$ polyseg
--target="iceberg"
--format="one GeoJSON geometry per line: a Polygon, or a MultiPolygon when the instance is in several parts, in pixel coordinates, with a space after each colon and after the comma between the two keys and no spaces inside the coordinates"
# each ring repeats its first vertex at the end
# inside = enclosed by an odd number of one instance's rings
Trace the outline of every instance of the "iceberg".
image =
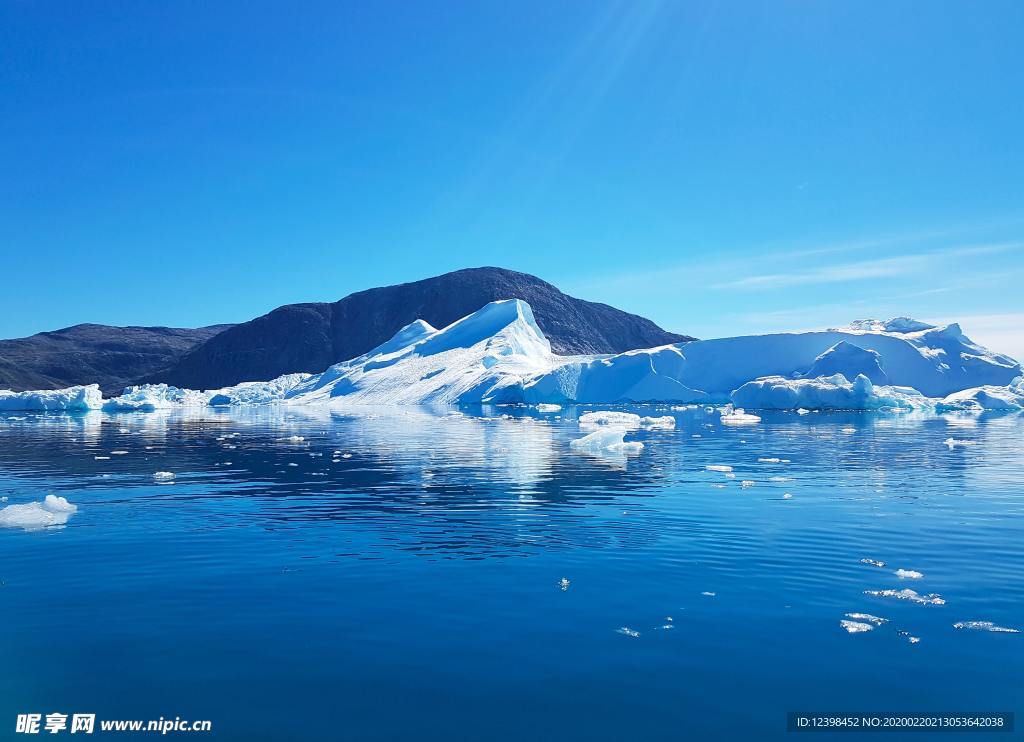
{"type": "Polygon", "coordinates": [[[1006,386],[1002,387],[988,385],[966,389],[949,395],[936,404],[936,409],[940,411],[981,412],[991,410],[1017,410],[1024,409],[1024,377],[1018,377],[1006,386]]]}
{"type": "Polygon", "coordinates": [[[70,387],[65,389],[15,392],[0,389],[0,411],[86,411],[99,409],[103,403],[98,384],[70,387]]]}
{"type": "Polygon", "coordinates": [[[112,398],[103,403],[102,410],[109,412],[152,412],[162,410],[168,410],[185,406],[203,406],[206,402],[206,397],[203,393],[162,384],[145,384],[145,385],[127,387],[120,396],[112,398]]]}
{"type": "Polygon", "coordinates": [[[584,451],[595,451],[638,452],[643,449],[643,443],[637,441],[625,442],[624,438],[628,431],[625,427],[611,426],[605,426],[569,443],[571,448],[584,451]]]}
{"type": "MultiPolygon", "coordinates": [[[[156,384],[129,387],[120,395],[104,402],[96,385],[52,391],[20,392],[0,391],[0,410],[147,412],[185,408],[279,404],[294,405],[420,405],[528,404],[549,413],[567,404],[661,403],[676,406],[730,404],[750,410],[765,409],[828,410],[832,409],[968,411],[1024,409],[1024,383],[1019,362],[976,345],[955,324],[938,327],[904,317],[886,321],[860,320],[845,328],[692,341],[611,355],[560,356],[553,353],[528,304],[518,298],[491,302],[475,312],[439,329],[419,319],[407,325],[386,342],[356,358],[338,363],[318,374],[293,373],[268,381],[247,382],[221,389],[197,391],[156,384]]],[[[668,417],[642,419],[632,413],[583,414],[580,424],[670,429],[675,423],[668,417]]],[[[726,425],[755,423],[757,416],[728,408],[719,419],[726,425]]]]}
{"type": "Polygon", "coordinates": [[[281,376],[268,382],[245,382],[234,386],[213,391],[208,393],[207,404],[214,407],[227,406],[238,406],[261,405],[281,401],[299,385],[308,381],[314,375],[307,373],[294,373],[281,376]]]}
{"type": "Polygon", "coordinates": [[[0,510],[0,527],[21,528],[28,531],[61,526],[67,522],[71,515],[77,511],[77,506],[68,502],[65,498],[50,494],[41,502],[8,505],[0,510]]]}
{"type": "Polygon", "coordinates": [[[745,383],[731,394],[733,403],[745,407],[761,409],[785,409],[848,410],[852,409],[865,410],[885,408],[924,409],[929,408],[929,401],[915,389],[890,386],[875,386],[868,377],[862,374],[855,377],[852,383],[841,373],[833,376],[808,379],[789,379],[779,376],[765,377],[745,383]]]}

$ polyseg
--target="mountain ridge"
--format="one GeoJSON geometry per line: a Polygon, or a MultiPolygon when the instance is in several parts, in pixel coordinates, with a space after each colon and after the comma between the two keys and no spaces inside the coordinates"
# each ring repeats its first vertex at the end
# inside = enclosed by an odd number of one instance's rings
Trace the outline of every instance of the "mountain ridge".
{"type": "Polygon", "coordinates": [[[333,302],[308,302],[283,305],[247,322],[195,328],[112,326],[84,323],[23,338],[0,341],[0,388],[15,391],[62,388],[79,384],[99,383],[103,393],[117,393],[130,384],[161,382],[194,389],[218,388],[248,381],[266,381],[285,374],[300,372],[319,373],[337,362],[349,360],[388,340],[401,328],[418,319],[441,328],[493,301],[520,298],[533,306],[537,321],[557,354],[608,354],[694,339],[689,336],[668,332],[649,320],[604,304],[571,297],[537,276],[495,267],[461,269],[418,281],[360,290],[333,302]]]}
{"type": "Polygon", "coordinates": [[[218,388],[246,381],[268,380],[287,373],[301,372],[318,373],[338,362],[354,358],[388,340],[401,328],[418,319],[441,328],[493,301],[518,298],[530,304],[554,351],[563,355],[612,353],[691,340],[690,336],[668,332],[649,320],[606,305],[571,297],[537,276],[495,267],[466,268],[422,280],[358,291],[332,303],[305,303],[286,305],[221,333],[183,355],[173,366],[142,380],[151,383],[165,383],[188,388],[218,388]]]}

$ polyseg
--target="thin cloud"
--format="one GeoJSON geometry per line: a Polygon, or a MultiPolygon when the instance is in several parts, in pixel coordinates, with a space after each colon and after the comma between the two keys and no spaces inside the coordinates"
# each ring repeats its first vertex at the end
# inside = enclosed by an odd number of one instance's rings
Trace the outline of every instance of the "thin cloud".
{"type": "Polygon", "coordinates": [[[783,273],[757,274],[711,285],[711,289],[738,289],[755,290],[786,287],[810,284],[830,284],[884,278],[910,276],[938,261],[999,253],[1022,248],[1023,243],[1011,242],[990,244],[970,245],[939,249],[926,252],[871,260],[819,266],[814,268],[783,273]]]}

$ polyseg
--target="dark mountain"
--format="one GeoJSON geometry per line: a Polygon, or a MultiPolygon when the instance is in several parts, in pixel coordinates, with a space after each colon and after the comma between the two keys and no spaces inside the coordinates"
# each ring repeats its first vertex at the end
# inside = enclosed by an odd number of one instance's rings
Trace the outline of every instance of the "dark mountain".
{"type": "Polygon", "coordinates": [[[118,327],[90,324],[82,324],[56,331],[40,333],[23,339],[0,340],[0,389],[22,390],[60,388],[86,383],[99,383],[105,393],[120,392],[124,386],[139,378],[171,365],[183,354],[232,325],[220,325],[195,329],[156,327],[118,327]]]}
{"type": "Polygon", "coordinates": [[[214,388],[246,381],[267,380],[292,371],[320,372],[336,362],[358,356],[390,338],[398,329],[418,318],[441,328],[494,300],[520,298],[531,304],[536,320],[558,354],[590,353],[613,353],[693,339],[668,332],[648,320],[605,305],[573,298],[535,276],[497,268],[486,267],[462,270],[415,282],[361,291],[333,303],[290,304],[218,334],[187,353],[167,370],[153,373],[147,379],[195,389],[214,388]]]}

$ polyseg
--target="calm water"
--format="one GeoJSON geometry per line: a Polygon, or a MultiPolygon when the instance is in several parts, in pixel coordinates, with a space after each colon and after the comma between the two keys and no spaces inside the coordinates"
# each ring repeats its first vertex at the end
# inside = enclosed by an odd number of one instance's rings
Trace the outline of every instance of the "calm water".
{"type": "Polygon", "coordinates": [[[415,410],[349,415],[272,410],[188,415],[1,416],[0,491],[12,505],[59,494],[80,507],[64,528],[39,531],[0,529],[0,737],[7,737],[19,712],[95,712],[101,719],[210,718],[217,739],[784,739],[786,711],[1024,711],[1024,635],[953,629],[956,621],[983,620],[1024,630],[1024,416],[920,417],[861,414],[767,414],[760,425],[730,429],[700,409],[674,413],[674,431],[642,431],[630,436],[647,444],[639,456],[598,458],[570,451],[567,443],[581,435],[572,409],[555,416],[504,409],[464,416],[415,410]],[[847,612],[867,612],[891,621],[869,633],[848,634],[839,625],[847,612]],[[924,605],[863,593],[891,588],[941,594],[946,605],[924,605]],[[732,465],[736,478],[705,470],[706,465],[732,465]],[[924,579],[900,580],[898,568],[922,571],[924,579]],[[174,472],[173,484],[154,482],[156,471],[174,472]],[[975,443],[952,449],[942,442],[950,437],[975,443]]]}

